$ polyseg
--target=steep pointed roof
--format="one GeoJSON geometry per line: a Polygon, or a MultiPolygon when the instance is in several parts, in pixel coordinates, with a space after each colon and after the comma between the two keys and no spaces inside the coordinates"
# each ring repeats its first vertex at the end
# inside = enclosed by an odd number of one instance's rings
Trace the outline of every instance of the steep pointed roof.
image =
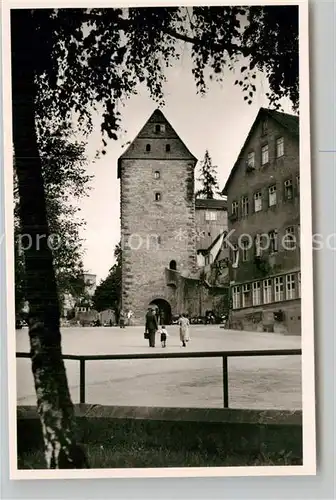
{"type": "Polygon", "coordinates": [[[241,149],[237,159],[231,171],[224,188],[222,194],[226,195],[228,187],[238,167],[241,158],[246,148],[255,129],[261,120],[267,117],[272,119],[276,121],[279,125],[285,129],[294,137],[298,139],[300,134],[299,125],[299,116],[293,115],[261,107],[255,119],[247,137],[241,149]]]}
{"type": "Polygon", "coordinates": [[[179,159],[189,160],[196,165],[197,159],[190,151],[181,139],[160,109],[156,109],[149,118],[140,131],[128,147],[118,159],[118,178],[120,175],[120,171],[121,161],[125,159],[162,159],[166,160],[179,159]],[[150,152],[146,151],[146,143],[155,143],[157,139],[171,142],[171,150],[168,156],[164,150],[161,151],[158,147],[153,147],[150,152]],[[159,131],[157,130],[159,125],[161,126],[159,131]]]}

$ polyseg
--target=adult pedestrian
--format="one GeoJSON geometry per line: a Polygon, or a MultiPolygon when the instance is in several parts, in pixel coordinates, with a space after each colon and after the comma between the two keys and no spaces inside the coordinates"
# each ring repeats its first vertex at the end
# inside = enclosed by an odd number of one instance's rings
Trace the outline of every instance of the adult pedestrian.
{"type": "Polygon", "coordinates": [[[189,320],[186,316],[185,314],[181,314],[178,322],[180,329],[180,341],[182,342],[182,346],[186,348],[186,343],[190,340],[189,329],[190,324],[189,320]]]}
{"type": "Polygon", "coordinates": [[[147,312],[146,314],[145,333],[148,334],[149,346],[150,347],[155,347],[155,335],[158,329],[158,324],[155,312],[154,312],[153,308],[149,307],[147,312]]]}
{"type": "Polygon", "coordinates": [[[125,314],[123,310],[121,310],[120,313],[119,320],[119,324],[120,328],[125,328],[125,314]]]}

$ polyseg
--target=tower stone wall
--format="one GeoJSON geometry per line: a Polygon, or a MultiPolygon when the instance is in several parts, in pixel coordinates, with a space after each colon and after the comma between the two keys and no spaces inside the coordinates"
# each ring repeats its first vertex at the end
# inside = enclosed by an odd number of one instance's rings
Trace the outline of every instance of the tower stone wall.
{"type": "Polygon", "coordinates": [[[119,160],[119,173],[121,189],[121,233],[122,255],[122,307],[125,311],[132,310],[135,324],[143,324],[146,311],[151,302],[157,300],[165,301],[173,315],[179,313],[183,298],[179,289],[174,284],[167,281],[166,269],[170,267],[183,276],[192,276],[196,270],[196,243],[194,237],[195,227],[194,172],[196,160],[172,128],[161,112],[156,110],[133,142],[119,160]]]}

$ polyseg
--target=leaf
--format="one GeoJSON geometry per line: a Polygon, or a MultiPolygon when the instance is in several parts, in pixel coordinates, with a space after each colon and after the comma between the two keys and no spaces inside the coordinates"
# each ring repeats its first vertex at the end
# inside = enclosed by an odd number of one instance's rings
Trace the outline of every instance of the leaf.
{"type": "Polygon", "coordinates": [[[242,73],[246,71],[247,70],[247,66],[243,66],[241,69],[241,71],[242,73]]]}

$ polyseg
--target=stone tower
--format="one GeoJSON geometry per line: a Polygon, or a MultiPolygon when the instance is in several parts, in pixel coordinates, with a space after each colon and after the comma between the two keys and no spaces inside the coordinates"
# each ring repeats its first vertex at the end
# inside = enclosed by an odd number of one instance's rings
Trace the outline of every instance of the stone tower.
{"type": "Polygon", "coordinates": [[[160,110],[156,109],[129,147],[118,160],[118,176],[121,188],[121,229],[122,257],[122,310],[132,310],[134,324],[143,324],[146,311],[150,304],[155,304],[161,312],[161,322],[169,322],[171,315],[178,314],[182,298],[177,284],[179,276],[187,277],[195,273],[196,267],[195,222],[194,171],[197,160],[190,152],[160,110]],[[176,280],[167,277],[176,274],[176,280]]]}

